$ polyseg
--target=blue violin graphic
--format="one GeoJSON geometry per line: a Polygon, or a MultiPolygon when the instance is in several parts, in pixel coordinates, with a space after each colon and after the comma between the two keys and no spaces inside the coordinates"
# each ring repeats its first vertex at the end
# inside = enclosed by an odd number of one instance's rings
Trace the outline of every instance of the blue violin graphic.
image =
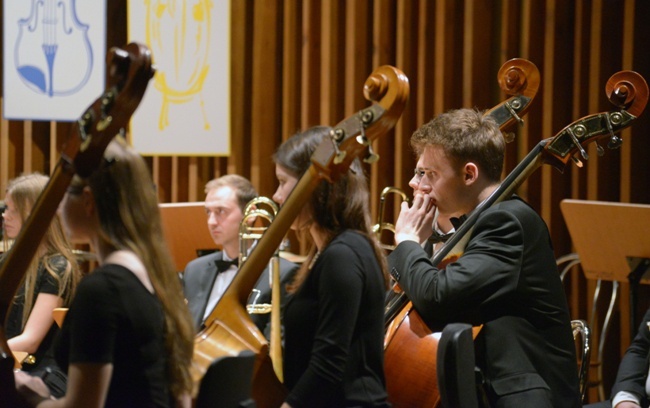
{"type": "Polygon", "coordinates": [[[17,70],[22,81],[33,91],[51,96],[63,96],[75,93],[86,84],[91,74],[93,63],[93,53],[87,33],[89,26],[79,21],[76,13],[75,0],[33,0],[29,17],[18,20],[19,32],[14,50],[14,58],[17,70]],[[74,61],[74,63],[61,64],[62,61],[74,61]]]}

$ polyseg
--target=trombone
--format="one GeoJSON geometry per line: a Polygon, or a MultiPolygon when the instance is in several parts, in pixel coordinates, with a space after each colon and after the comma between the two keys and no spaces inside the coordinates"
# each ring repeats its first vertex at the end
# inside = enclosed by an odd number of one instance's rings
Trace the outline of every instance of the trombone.
{"type": "Polygon", "coordinates": [[[395,244],[382,243],[382,236],[384,231],[387,231],[391,232],[393,237],[395,230],[395,225],[389,222],[384,221],[385,211],[386,197],[391,194],[395,194],[401,197],[402,202],[410,202],[409,198],[405,192],[397,187],[387,186],[382,191],[380,195],[380,203],[377,222],[373,227],[373,232],[379,241],[381,246],[387,251],[391,251],[395,249],[395,244]]]}
{"type": "MultiPolygon", "coordinates": [[[[260,314],[271,313],[271,327],[269,353],[275,373],[279,380],[283,382],[281,325],[280,310],[281,299],[280,284],[280,262],[279,247],[269,261],[269,283],[271,290],[271,304],[257,304],[257,300],[260,294],[259,290],[253,289],[251,296],[254,296],[252,304],[247,305],[248,314],[260,314]]],[[[240,223],[239,236],[240,249],[239,254],[239,262],[240,268],[247,259],[253,242],[260,239],[279,211],[277,204],[267,197],[261,196],[250,201],[244,208],[244,215],[240,223]],[[257,219],[265,220],[267,224],[260,226],[257,219]]]]}
{"type": "Polygon", "coordinates": [[[259,240],[269,225],[259,226],[257,220],[260,219],[266,220],[268,224],[272,223],[279,210],[279,208],[276,203],[267,197],[261,196],[252,200],[245,206],[243,218],[240,223],[239,234],[240,251],[239,252],[239,263],[240,267],[247,259],[251,248],[248,242],[253,242],[259,240]]]}

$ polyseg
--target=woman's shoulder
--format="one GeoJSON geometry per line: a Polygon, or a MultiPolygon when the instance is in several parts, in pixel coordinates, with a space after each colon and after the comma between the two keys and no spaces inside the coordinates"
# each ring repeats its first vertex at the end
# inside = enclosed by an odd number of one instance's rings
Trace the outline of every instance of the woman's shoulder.
{"type": "Polygon", "coordinates": [[[349,257],[362,258],[366,256],[374,256],[374,252],[368,237],[360,232],[352,230],[344,230],[332,239],[323,252],[323,254],[327,253],[327,256],[342,261],[349,257]]]}
{"type": "Polygon", "coordinates": [[[43,258],[42,265],[51,271],[61,275],[67,271],[70,267],[70,261],[64,256],[58,253],[48,255],[43,258]]]}
{"type": "Polygon", "coordinates": [[[366,246],[370,247],[371,246],[367,236],[359,231],[347,229],[341,232],[332,239],[327,247],[333,247],[336,245],[350,246],[351,247],[366,246]]]}
{"type": "Polygon", "coordinates": [[[108,290],[121,280],[122,270],[126,270],[126,268],[116,265],[109,264],[105,265],[101,265],[96,268],[85,276],[83,278],[79,284],[79,289],[98,291],[108,290]]]}

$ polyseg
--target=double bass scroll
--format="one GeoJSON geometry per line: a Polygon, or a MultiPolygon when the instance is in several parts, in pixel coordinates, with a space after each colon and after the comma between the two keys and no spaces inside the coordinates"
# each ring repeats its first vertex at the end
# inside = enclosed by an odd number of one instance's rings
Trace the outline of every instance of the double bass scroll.
{"type": "Polygon", "coordinates": [[[320,182],[324,180],[333,181],[346,172],[354,159],[359,158],[370,161],[376,158],[370,146],[372,141],[392,129],[400,117],[408,99],[409,90],[408,79],[400,70],[389,66],[383,66],[376,69],[364,83],[364,95],[367,100],[376,102],[370,106],[354,114],[333,127],[330,138],[326,139],[318,146],[311,159],[312,164],[300,179],[249,257],[206,320],[206,328],[199,333],[195,339],[194,355],[191,369],[195,395],[202,378],[210,364],[217,356],[236,355],[245,350],[250,350],[257,354],[253,377],[253,397],[260,408],[280,406],[286,395],[286,391],[275,375],[271,366],[267,341],[252,322],[245,308],[247,299],[260,275],[279,246],[295,218],[320,182]]]}

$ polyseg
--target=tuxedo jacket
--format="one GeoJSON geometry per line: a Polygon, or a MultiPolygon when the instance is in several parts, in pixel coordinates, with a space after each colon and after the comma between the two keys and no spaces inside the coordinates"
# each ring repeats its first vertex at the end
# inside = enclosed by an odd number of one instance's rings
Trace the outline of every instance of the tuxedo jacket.
{"type": "MultiPolygon", "coordinates": [[[[200,257],[188,263],[183,276],[183,283],[184,293],[197,331],[202,328],[203,319],[209,298],[218,273],[216,261],[223,259],[223,251],[218,251],[213,253],[200,257]]],[[[291,282],[298,268],[296,264],[280,258],[281,292],[281,305],[285,305],[287,297],[286,285],[291,282]]],[[[269,271],[267,266],[262,273],[254,287],[261,292],[256,304],[265,303],[271,303],[271,291],[269,283],[269,271]]],[[[265,314],[250,314],[251,319],[263,334],[268,334],[267,326],[270,320],[270,313],[265,314]]]]}
{"type": "Polygon", "coordinates": [[[650,348],[650,308],[646,313],[640,326],[637,334],[631,344],[628,348],[620,363],[616,379],[612,389],[611,399],[620,391],[626,391],[634,394],[638,396],[641,402],[641,407],[648,407],[649,403],[645,388],[649,370],[650,348]]]}
{"type": "Polygon", "coordinates": [[[462,322],[483,326],[475,342],[476,362],[485,377],[488,394],[493,401],[509,394],[541,389],[547,391],[553,407],[581,407],[575,348],[565,293],[558,273],[547,227],[544,222],[530,206],[518,199],[511,199],[499,203],[484,211],[475,224],[462,256],[442,269],[438,269],[417,242],[402,242],[389,256],[389,269],[429,327],[439,330],[447,323],[462,322]]]}

